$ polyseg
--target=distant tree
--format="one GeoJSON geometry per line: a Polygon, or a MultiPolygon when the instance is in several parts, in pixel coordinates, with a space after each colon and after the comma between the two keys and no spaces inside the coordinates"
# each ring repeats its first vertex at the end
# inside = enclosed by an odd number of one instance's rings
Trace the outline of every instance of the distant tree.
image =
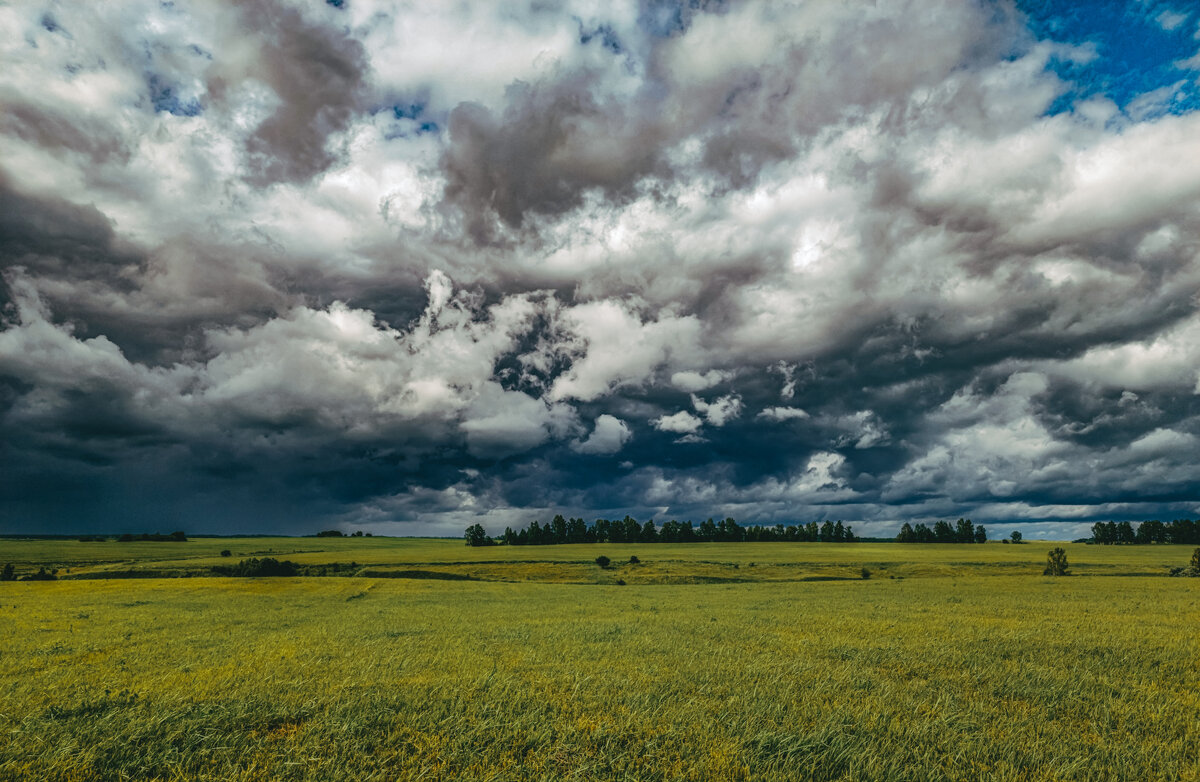
{"type": "Polygon", "coordinates": [[[5,581],[15,581],[16,577],[14,567],[10,562],[4,566],[3,571],[0,571],[0,582],[5,581]]]}
{"type": "Polygon", "coordinates": [[[25,581],[51,581],[56,580],[56,571],[48,573],[44,567],[40,567],[37,573],[22,577],[20,580],[25,581]]]}
{"type": "Polygon", "coordinates": [[[1193,552],[1190,561],[1190,567],[1195,570],[1200,571],[1200,548],[1196,548],[1193,552]]]}
{"type": "Polygon", "coordinates": [[[641,542],[650,543],[658,542],[658,534],[653,520],[651,519],[646,522],[642,527],[640,531],[640,538],[641,542]]]}
{"type": "Polygon", "coordinates": [[[974,525],[970,519],[965,519],[960,517],[957,521],[955,527],[955,536],[958,543],[974,543],[974,525]]]}
{"type": "Polygon", "coordinates": [[[472,525],[467,528],[464,534],[466,545],[474,547],[485,546],[490,545],[494,543],[481,525],[477,523],[472,525]]]}
{"type": "Polygon", "coordinates": [[[1167,525],[1158,520],[1143,521],[1137,528],[1135,538],[1137,543],[1142,544],[1164,543],[1168,541],[1168,530],[1167,525]]]}
{"type": "Polygon", "coordinates": [[[589,535],[590,531],[585,521],[581,518],[572,518],[568,521],[567,530],[567,538],[569,543],[584,543],[589,542],[589,535]]]}
{"type": "Polygon", "coordinates": [[[359,530],[358,530],[353,533],[354,538],[355,537],[362,537],[363,535],[363,531],[359,530]]]}
{"type": "Polygon", "coordinates": [[[317,533],[315,537],[343,537],[344,535],[340,530],[332,529],[330,530],[324,530],[317,533]]]}
{"type": "Polygon", "coordinates": [[[554,543],[565,543],[569,542],[568,533],[568,522],[560,513],[553,518],[549,527],[552,533],[554,543]]]}
{"type": "Polygon", "coordinates": [[[603,569],[607,569],[611,562],[610,558],[604,555],[601,555],[596,557],[594,561],[596,565],[603,569]]]}
{"type": "Polygon", "coordinates": [[[1059,576],[1067,576],[1068,564],[1066,553],[1064,549],[1060,547],[1056,547],[1048,553],[1046,566],[1042,575],[1059,576]]]}
{"type": "Polygon", "coordinates": [[[905,521],[896,537],[897,542],[906,543],[915,542],[915,534],[913,528],[910,523],[906,522],[905,521]]]}
{"type": "Polygon", "coordinates": [[[821,525],[819,529],[819,540],[822,542],[832,542],[834,539],[835,529],[833,523],[826,519],[821,525]]]}
{"type": "Polygon", "coordinates": [[[1175,544],[1193,545],[1200,544],[1200,521],[1182,519],[1171,521],[1167,526],[1168,542],[1175,544]]]}
{"type": "Polygon", "coordinates": [[[846,539],[846,529],[841,520],[839,520],[834,524],[833,539],[836,542],[844,542],[846,539]]]}
{"type": "Polygon", "coordinates": [[[1020,544],[1022,541],[1022,535],[1019,531],[1013,530],[1010,536],[1010,539],[1013,544],[1020,544]]]}
{"type": "Polygon", "coordinates": [[[949,543],[956,542],[957,538],[954,527],[947,521],[940,520],[934,523],[933,533],[936,543],[949,543]]]}
{"type": "Polygon", "coordinates": [[[220,552],[220,556],[223,557],[232,557],[232,553],[229,549],[225,549],[220,552]]]}
{"type": "Polygon", "coordinates": [[[722,541],[733,542],[742,542],[745,538],[745,529],[738,524],[732,517],[727,517],[718,524],[717,533],[717,538],[722,541]]]}
{"type": "Polygon", "coordinates": [[[984,525],[980,525],[975,528],[974,535],[974,542],[981,544],[987,542],[987,534],[984,525]]]}
{"type": "Polygon", "coordinates": [[[1117,533],[1117,543],[1126,544],[1131,544],[1136,542],[1136,534],[1130,522],[1128,521],[1123,521],[1116,525],[1117,533]]]}
{"type": "Polygon", "coordinates": [[[633,565],[640,564],[640,559],[635,555],[631,555],[629,560],[629,564],[633,565]]]}

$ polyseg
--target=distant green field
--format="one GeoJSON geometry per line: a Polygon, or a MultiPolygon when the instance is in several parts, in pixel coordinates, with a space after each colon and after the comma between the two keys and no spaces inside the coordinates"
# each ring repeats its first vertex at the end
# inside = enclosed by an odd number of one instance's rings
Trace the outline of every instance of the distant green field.
{"type": "Polygon", "coordinates": [[[368,578],[156,578],[0,583],[0,779],[413,780],[1200,780],[1200,580],[1163,575],[1191,555],[1184,547],[1067,547],[1073,576],[1055,579],[1039,575],[1049,544],[1003,545],[774,544],[616,545],[470,549],[452,540],[261,538],[136,544],[0,541],[0,561],[72,569],[203,568],[229,547],[236,555],[367,563],[379,568],[448,569],[508,580],[487,582],[368,578]],[[591,560],[601,552],[623,566],[602,572],[591,560]],[[703,581],[718,571],[744,581],[703,581]]]}
{"type": "Polygon", "coordinates": [[[325,538],[264,537],[260,538],[198,538],[183,542],[84,543],[73,540],[0,540],[0,565],[13,562],[19,575],[42,567],[59,570],[63,578],[150,573],[166,576],[211,575],[211,567],[251,557],[271,557],[303,564],[353,563],[373,573],[420,570],[492,581],[544,581],[566,583],[676,583],[810,580],[816,578],[857,578],[864,566],[878,578],[972,575],[1040,574],[1049,548],[1062,545],[1067,551],[1072,573],[1079,575],[1165,575],[1171,567],[1187,565],[1193,547],[1160,545],[1136,546],[1104,546],[1036,541],[1020,545],[987,544],[779,543],[605,544],[471,548],[456,540],[371,537],[325,538]],[[593,564],[598,555],[608,556],[616,567],[603,571],[593,564]],[[632,555],[642,560],[639,566],[622,566],[632,555]],[[231,552],[229,559],[218,556],[223,549],[231,552]]]}

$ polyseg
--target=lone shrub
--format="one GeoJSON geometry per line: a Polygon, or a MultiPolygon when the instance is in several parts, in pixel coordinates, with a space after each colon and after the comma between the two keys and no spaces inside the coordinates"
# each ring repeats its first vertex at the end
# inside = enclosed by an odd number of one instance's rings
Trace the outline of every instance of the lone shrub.
{"type": "Polygon", "coordinates": [[[1059,576],[1063,576],[1067,575],[1068,563],[1065,550],[1060,547],[1056,547],[1048,553],[1046,566],[1042,575],[1059,576]]]}
{"type": "Polygon", "coordinates": [[[862,579],[865,580],[869,579],[871,576],[871,571],[865,566],[861,568],[861,572],[860,574],[862,579]]]}
{"type": "Polygon", "coordinates": [[[631,555],[630,560],[629,558],[629,563],[633,565],[640,564],[640,559],[635,555],[631,555]]]}
{"type": "Polygon", "coordinates": [[[220,552],[220,556],[223,557],[231,557],[232,555],[231,551],[229,549],[225,549],[220,552]]]}
{"type": "Polygon", "coordinates": [[[1188,567],[1174,567],[1170,569],[1170,575],[1174,576],[1193,577],[1200,577],[1200,548],[1196,548],[1193,553],[1188,567]]]}
{"type": "Polygon", "coordinates": [[[253,558],[241,561],[235,566],[215,566],[213,569],[217,574],[236,577],[287,577],[299,575],[296,563],[287,560],[281,561],[269,557],[264,559],[253,558]]]}
{"type": "Polygon", "coordinates": [[[0,581],[15,581],[16,579],[14,567],[10,562],[4,566],[3,571],[0,571],[0,581]]]}
{"type": "Polygon", "coordinates": [[[604,569],[608,568],[611,562],[610,558],[601,554],[600,556],[596,557],[594,561],[600,568],[604,569]]]}

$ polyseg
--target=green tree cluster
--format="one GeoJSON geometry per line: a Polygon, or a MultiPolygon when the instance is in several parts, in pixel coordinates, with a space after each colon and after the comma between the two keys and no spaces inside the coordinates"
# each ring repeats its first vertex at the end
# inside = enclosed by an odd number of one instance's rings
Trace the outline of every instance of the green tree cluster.
{"type": "Polygon", "coordinates": [[[1097,522],[1092,527],[1092,542],[1103,545],[1132,544],[1153,544],[1157,543],[1191,545],[1200,544],[1200,521],[1185,519],[1178,519],[1167,523],[1157,520],[1139,522],[1136,529],[1130,521],[1114,522],[1097,522]]]}
{"type": "MultiPolygon", "coordinates": [[[[567,518],[558,514],[546,525],[534,519],[526,529],[514,530],[508,526],[499,540],[506,545],[543,545],[585,543],[689,543],[722,542],[850,542],[858,540],[850,526],[838,521],[810,522],[804,525],[742,526],[730,517],[717,521],[710,518],[696,526],[691,522],[667,521],[658,527],[652,519],[642,523],[627,515],[621,520],[596,519],[590,525],[581,518],[567,518]]],[[[468,527],[464,535],[468,545],[489,545],[492,540],[479,524],[468,527]]]]}
{"type": "Polygon", "coordinates": [[[914,526],[907,522],[903,524],[896,538],[897,542],[906,543],[985,543],[987,539],[986,527],[980,525],[976,526],[970,519],[959,518],[953,525],[947,521],[937,521],[931,529],[921,522],[914,526]]]}
{"type": "Polygon", "coordinates": [[[286,560],[282,561],[268,557],[263,559],[253,558],[243,560],[235,565],[222,565],[213,567],[214,574],[237,577],[289,577],[299,575],[299,568],[296,563],[286,560]]]}

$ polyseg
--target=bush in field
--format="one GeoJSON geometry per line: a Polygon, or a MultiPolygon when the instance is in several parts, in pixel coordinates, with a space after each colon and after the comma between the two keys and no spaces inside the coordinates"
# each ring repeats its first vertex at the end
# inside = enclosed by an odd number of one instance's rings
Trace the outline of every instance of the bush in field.
{"type": "Polygon", "coordinates": [[[1188,567],[1175,567],[1170,569],[1170,575],[1174,576],[1195,577],[1200,577],[1200,548],[1196,548],[1193,553],[1188,567]]]}
{"type": "Polygon", "coordinates": [[[260,559],[254,558],[240,561],[237,565],[229,566],[216,566],[212,569],[216,574],[237,577],[289,577],[298,575],[298,566],[293,562],[285,560],[281,561],[269,557],[260,559]]]}
{"type": "Polygon", "coordinates": [[[633,565],[640,564],[640,559],[635,555],[631,555],[629,560],[629,564],[633,565]]]}
{"type": "Polygon", "coordinates": [[[0,581],[15,581],[16,579],[14,567],[10,562],[4,566],[3,571],[0,571],[0,581]]]}
{"type": "Polygon", "coordinates": [[[225,549],[220,552],[220,556],[223,557],[231,557],[232,555],[231,551],[229,549],[225,549]]]}
{"type": "Polygon", "coordinates": [[[52,581],[57,579],[55,573],[58,571],[51,572],[47,572],[44,567],[40,567],[37,573],[25,576],[20,579],[22,581],[52,581]]]}
{"type": "Polygon", "coordinates": [[[601,554],[600,556],[596,557],[594,561],[600,568],[604,569],[608,568],[611,562],[610,558],[601,554]]]}
{"type": "Polygon", "coordinates": [[[1065,550],[1060,547],[1056,547],[1048,553],[1046,566],[1042,575],[1059,576],[1063,576],[1067,575],[1068,563],[1065,550]]]}

